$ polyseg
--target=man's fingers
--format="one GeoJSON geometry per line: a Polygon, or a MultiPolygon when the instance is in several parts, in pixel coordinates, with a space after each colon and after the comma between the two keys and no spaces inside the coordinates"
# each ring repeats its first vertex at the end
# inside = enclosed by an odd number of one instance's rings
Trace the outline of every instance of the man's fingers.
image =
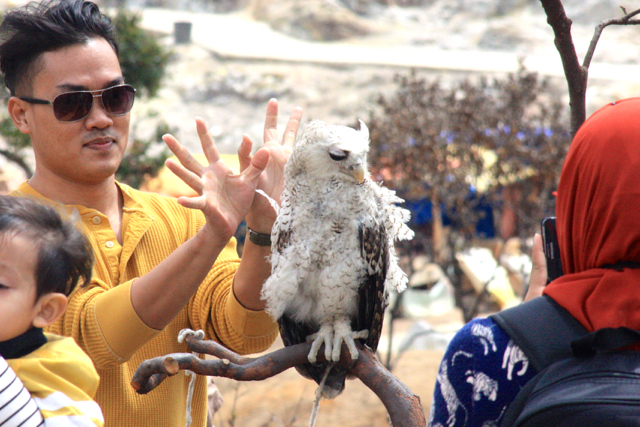
{"type": "Polygon", "coordinates": [[[167,159],[165,163],[168,169],[176,175],[197,193],[201,195],[203,192],[203,187],[202,180],[199,175],[192,172],[188,170],[184,167],[171,159],[167,159]]]}
{"type": "Polygon", "coordinates": [[[169,134],[167,134],[162,137],[163,140],[174,154],[182,166],[201,177],[204,167],[199,163],[183,145],[178,142],[176,138],[169,134]]]}
{"type": "Polygon", "coordinates": [[[249,181],[257,181],[260,175],[267,165],[269,160],[270,154],[268,149],[263,148],[263,149],[258,150],[252,158],[250,166],[246,168],[243,173],[249,181]]]}
{"type": "Polygon", "coordinates": [[[267,106],[267,110],[265,118],[264,133],[264,143],[271,142],[277,142],[277,132],[278,110],[278,103],[276,99],[273,98],[269,100],[267,106]]]}
{"type": "Polygon", "coordinates": [[[217,148],[214,142],[213,138],[209,132],[207,127],[204,121],[201,117],[196,117],[196,128],[201,144],[205,156],[210,164],[215,163],[220,160],[220,156],[217,148]]]}
{"type": "Polygon", "coordinates": [[[283,145],[293,147],[299,127],[301,120],[303,112],[302,108],[296,107],[292,112],[284,132],[283,139],[283,145]]]}
{"type": "Polygon", "coordinates": [[[204,196],[194,197],[190,197],[180,196],[177,201],[182,206],[189,209],[199,210],[203,210],[206,206],[206,197],[204,196]]]}
{"type": "Polygon", "coordinates": [[[542,295],[545,286],[547,281],[547,272],[546,259],[544,253],[542,238],[540,234],[536,233],[534,237],[531,256],[532,262],[532,270],[529,285],[524,300],[527,301],[536,297],[542,295]]]}
{"type": "Polygon", "coordinates": [[[240,172],[244,171],[250,164],[252,159],[251,152],[253,143],[248,135],[244,134],[240,145],[238,149],[238,157],[240,169],[240,172]]]}

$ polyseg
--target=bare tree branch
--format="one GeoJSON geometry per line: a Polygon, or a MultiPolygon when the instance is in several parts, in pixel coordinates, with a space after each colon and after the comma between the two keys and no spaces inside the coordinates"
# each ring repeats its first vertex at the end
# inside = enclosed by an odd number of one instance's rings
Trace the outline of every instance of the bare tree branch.
{"type": "MultiPolygon", "coordinates": [[[[208,354],[220,358],[203,360],[189,353],[176,353],[147,360],[140,365],[134,374],[131,385],[140,394],[146,394],[161,384],[165,378],[176,374],[181,370],[187,369],[201,375],[225,377],[241,381],[259,381],[276,375],[292,367],[306,363],[311,344],[307,343],[286,347],[257,358],[248,358],[237,355],[214,341],[202,341],[190,336],[185,339],[191,351],[208,354]]],[[[352,361],[348,350],[344,345],[341,359],[337,364],[347,368],[380,398],[387,410],[393,425],[397,427],[426,427],[426,421],[420,400],[409,388],[393,375],[379,362],[371,351],[358,343],[360,355],[357,361],[352,361]]],[[[324,350],[318,352],[318,361],[324,361],[324,350]]]]}
{"type": "Polygon", "coordinates": [[[588,76],[588,70],[595,51],[596,46],[604,28],[611,25],[639,25],[640,20],[631,19],[640,13],[640,9],[630,13],[626,12],[625,8],[621,8],[625,16],[619,18],[602,21],[596,28],[582,65],[580,66],[571,35],[571,28],[572,22],[566,15],[561,0],[540,0],[547,17],[547,21],[554,31],[555,37],[554,43],[560,55],[569,90],[571,114],[571,134],[575,135],[578,129],[586,119],[586,92],[588,76]]]}
{"type": "Polygon", "coordinates": [[[571,36],[571,29],[572,21],[567,17],[563,6],[561,0],[540,0],[547,17],[548,24],[552,27],[555,36],[554,43],[560,55],[569,90],[571,114],[571,133],[573,136],[580,126],[586,120],[586,88],[588,69],[580,65],[571,36]]]}
{"type": "Polygon", "coordinates": [[[640,13],[640,9],[639,9],[627,14],[625,8],[621,8],[625,12],[625,16],[621,18],[610,19],[599,23],[596,27],[591,41],[582,65],[584,69],[588,69],[590,65],[597,44],[604,28],[611,25],[640,25],[640,20],[633,20],[632,18],[640,13]]]}

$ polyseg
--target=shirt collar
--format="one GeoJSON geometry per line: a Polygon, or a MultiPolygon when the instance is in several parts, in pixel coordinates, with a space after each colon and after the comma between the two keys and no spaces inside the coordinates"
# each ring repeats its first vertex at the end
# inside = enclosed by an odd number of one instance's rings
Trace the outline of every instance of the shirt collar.
{"type": "MultiPolygon", "coordinates": [[[[26,180],[14,191],[14,195],[36,197],[36,198],[45,200],[55,205],[61,206],[65,206],[70,214],[72,213],[75,208],[81,216],[95,212],[95,209],[90,208],[80,205],[62,205],[44,196],[33,188],[26,180]]],[[[124,201],[124,207],[128,210],[141,210],[142,207],[136,198],[132,188],[127,185],[115,181],[115,183],[121,191],[124,201]]]]}
{"type": "Polygon", "coordinates": [[[43,332],[42,328],[32,328],[21,335],[6,341],[0,342],[0,355],[6,359],[10,359],[19,358],[31,353],[39,348],[47,342],[47,339],[43,332]]]}

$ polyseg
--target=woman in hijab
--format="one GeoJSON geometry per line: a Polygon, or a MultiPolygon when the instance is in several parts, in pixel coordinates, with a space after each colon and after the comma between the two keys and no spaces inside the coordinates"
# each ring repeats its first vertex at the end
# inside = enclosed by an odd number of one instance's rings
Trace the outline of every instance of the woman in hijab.
{"type": "MultiPolygon", "coordinates": [[[[556,202],[557,232],[564,275],[541,288],[547,277],[532,281],[530,294],[541,291],[569,312],[589,333],[602,328],[626,327],[640,330],[640,210],[640,98],[631,98],[606,105],[588,118],[575,135],[564,163],[559,183],[556,202]]],[[[537,372],[524,353],[492,318],[473,320],[464,326],[451,341],[441,363],[436,382],[429,421],[430,426],[452,426],[479,427],[500,424],[507,408],[519,391],[537,372]]],[[[540,237],[536,235],[536,245],[540,248],[540,237]]]]}

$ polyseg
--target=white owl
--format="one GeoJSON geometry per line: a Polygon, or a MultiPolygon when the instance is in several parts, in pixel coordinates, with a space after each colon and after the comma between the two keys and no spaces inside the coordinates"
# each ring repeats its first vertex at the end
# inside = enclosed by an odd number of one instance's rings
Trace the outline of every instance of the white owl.
{"type": "MultiPolygon", "coordinates": [[[[413,238],[413,232],[406,226],[410,212],[395,205],[404,201],[392,191],[371,181],[367,166],[367,155],[369,147],[369,133],[364,123],[360,121],[361,131],[343,126],[331,126],[319,121],[311,121],[304,128],[285,167],[285,182],[279,212],[272,231],[272,274],[263,286],[262,295],[268,311],[279,323],[281,336],[285,345],[292,345],[307,341],[313,342],[308,363],[297,368],[301,374],[320,383],[327,367],[315,363],[321,344],[325,345],[326,360],[339,361],[342,342],[346,343],[354,361],[359,355],[353,339],[358,339],[375,351],[378,344],[390,290],[402,291],[406,286],[407,278],[398,265],[394,250],[394,240],[413,238]]],[[[322,391],[323,397],[334,398],[343,390],[347,371],[334,366],[328,373],[322,391]]]]}

